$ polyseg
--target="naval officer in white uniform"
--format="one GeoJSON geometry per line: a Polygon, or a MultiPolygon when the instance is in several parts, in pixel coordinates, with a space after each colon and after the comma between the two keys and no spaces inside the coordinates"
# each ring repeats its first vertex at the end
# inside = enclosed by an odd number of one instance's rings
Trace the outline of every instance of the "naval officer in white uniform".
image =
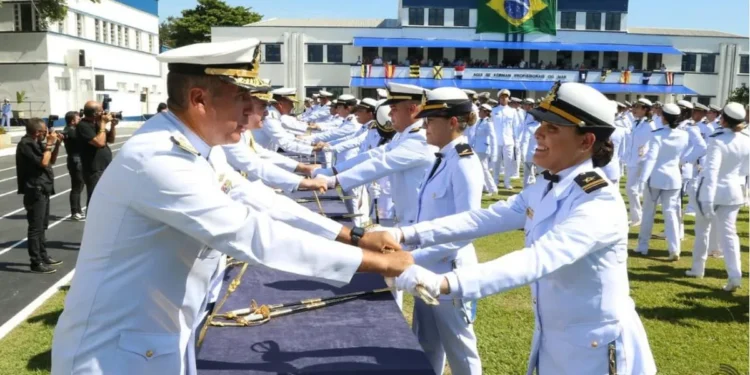
{"type": "Polygon", "coordinates": [[[478,157],[482,166],[484,181],[484,190],[490,194],[497,194],[498,190],[496,183],[489,168],[494,165],[497,158],[497,149],[496,144],[497,140],[494,126],[491,121],[490,115],[492,111],[492,107],[487,104],[482,104],[479,108],[479,120],[475,126],[474,135],[470,142],[472,148],[478,157]]]}
{"type": "Polygon", "coordinates": [[[688,133],[678,128],[681,110],[677,105],[669,103],[663,107],[661,121],[656,130],[652,131],[652,136],[639,178],[639,190],[644,191],[643,206],[643,217],[638,238],[638,244],[635,251],[646,256],[648,252],[649,242],[651,237],[657,205],[661,204],[663,214],[670,261],[679,261],[681,251],[679,231],[680,223],[679,215],[681,200],[680,192],[682,183],[680,169],[680,163],[685,157],[688,150],[688,133]]]}
{"type": "MultiPolygon", "coordinates": [[[[471,101],[462,90],[452,87],[445,87],[426,92],[426,101],[417,117],[425,119],[427,142],[440,150],[432,167],[421,183],[417,218],[417,222],[428,221],[454,214],[481,208],[482,184],[482,168],[478,157],[474,154],[463,133],[476,122],[471,101]]],[[[476,310],[476,301],[469,299],[454,299],[446,297],[439,306],[429,306],[421,300],[414,300],[413,329],[436,374],[442,374],[447,359],[453,375],[475,375],[483,373],[473,326],[476,310]]],[[[458,241],[435,246],[421,247],[411,250],[416,264],[439,274],[477,264],[477,258],[473,244],[469,241],[458,241]]]]}
{"type": "Polygon", "coordinates": [[[633,108],[634,118],[633,124],[627,142],[627,154],[626,161],[627,169],[626,192],[629,200],[630,210],[630,222],[631,226],[640,226],[642,218],[642,209],[641,200],[643,192],[638,184],[643,166],[644,158],[648,151],[648,145],[651,138],[651,132],[657,128],[651,120],[651,108],[652,104],[648,99],[642,98],[635,103],[633,108]]]}
{"type": "Polygon", "coordinates": [[[729,102],[724,109],[720,121],[721,128],[709,137],[706,163],[700,175],[696,194],[697,209],[695,230],[696,236],[692,269],[686,272],[687,276],[702,277],[704,273],[708,247],[710,226],[716,226],[719,247],[723,253],[729,282],[724,286],[724,291],[733,291],[741,286],[741,274],[740,247],[736,224],[738,212],[745,200],[743,192],[744,178],[750,174],[750,134],[741,127],[747,113],[740,103],[729,102]]]}
{"type": "MultiPolygon", "coordinates": [[[[292,133],[285,129],[282,121],[284,116],[292,120],[294,120],[289,114],[293,109],[296,102],[296,90],[293,88],[282,88],[271,91],[273,102],[268,108],[268,114],[264,117],[263,126],[259,129],[253,130],[253,135],[256,142],[266,149],[275,152],[279,147],[288,153],[307,156],[312,156],[313,152],[312,146],[303,142],[298,141],[292,133]]],[[[304,132],[307,127],[305,124],[305,129],[298,129],[304,132]]]]}
{"type": "Polygon", "coordinates": [[[250,182],[239,178],[236,185],[216,172],[208,159],[213,146],[238,142],[246,124],[236,120],[243,117],[248,122],[259,122],[265,108],[254,101],[248,90],[263,84],[257,77],[258,39],[248,39],[241,42],[203,43],[171,50],[158,58],[168,64],[167,88],[169,113],[149,119],[126,143],[101,178],[89,212],[72,284],[55,331],[52,349],[52,374],[160,375],[169,374],[196,374],[194,334],[204,309],[211,278],[218,268],[221,252],[241,260],[299,274],[346,282],[359,270],[396,276],[411,263],[411,254],[401,251],[385,254],[366,252],[295,229],[230,198],[228,194],[234,190],[253,189],[250,182]]]}
{"type": "Polygon", "coordinates": [[[623,200],[616,186],[610,184],[597,168],[609,162],[613,150],[607,139],[613,130],[615,109],[606,97],[591,87],[577,83],[556,83],[546,98],[532,113],[543,122],[536,134],[538,143],[534,163],[547,170],[537,182],[509,200],[482,210],[475,210],[402,228],[404,244],[416,243],[425,246],[468,239],[523,228],[526,234],[526,247],[489,262],[438,275],[415,264],[395,280],[397,287],[414,293],[415,286],[421,284],[434,295],[445,294],[455,298],[477,299],[530,284],[536,324],[534,332],[527,374],[554,375],[654,375],[656,368],[645,332],[630,296],[627,269],[628,220],[623,200]]]}

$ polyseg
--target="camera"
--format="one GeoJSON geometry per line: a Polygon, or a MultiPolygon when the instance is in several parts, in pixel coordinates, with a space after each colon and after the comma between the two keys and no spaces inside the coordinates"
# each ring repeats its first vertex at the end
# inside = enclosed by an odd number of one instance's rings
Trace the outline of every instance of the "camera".
{"type": "Polygon", "coordinates": [[[122,111],[118,112],[111,112],[109,113],[112,118],[115,119],[120,120],[120,122],[123,118],[122,113],[122,111]]]}
{"type": "Polygon", "coordinates": [[[60,119],[58,115],[49,115],[48,120],[48,128],[52,128],[54,126],[54,122],[60,119]]]}
{"type": "Polygon", "coordinates": [[[112,102],[112,98],[110,98],[108,94],[104,94],[103,96],[102,103],[102,107],[103,111],[107,112],[109,111],[110,103],[112,102]]]}

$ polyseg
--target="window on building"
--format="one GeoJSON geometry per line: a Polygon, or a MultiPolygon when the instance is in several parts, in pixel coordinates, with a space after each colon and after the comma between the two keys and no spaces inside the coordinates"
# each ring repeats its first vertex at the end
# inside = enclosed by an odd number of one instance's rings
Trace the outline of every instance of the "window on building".
{"type": "Polygon", "coordinates": [[[560,21],[561,19],[560,28],[563,29],[575,29],[576,27],[576,12],[561,12],[561,16],[560,21]]]}
{"type": "Polygon", "coordinates": [[[533,63],[538,67],[539,59],[539,50],[530,50],[529,53],[529,62],[530,64],[533,63]]]}
{"type": "Polygon", "coordinates": [[[503,63],[507,66],[511,66],[515,67],[519,65],[519,64],[524,58],[524,51],[519,49],[505,49],[503,55],[503,63]]]}
{"type": "Polygon", "coordinates": [[[695,72],[696,70],[697,55],[694,53],[684,53],[682,56],[682,60],[681,69],[682,71],[691,72],[695,72]]]}
{"type": "Polygon", "coordinates": [[[461,27],[468,27],[469,25],[469,18],[470,10],[468,9],[454,9],[454,26],[461,27]]]}
{"type": "Polygon", "coordinates": [[[456,59],[460,59],[466,62],[471,59],[471,49],[469,48],[456,48],[455,51],[455,57],[456,59]]]}
{"type": "Polygon", "coordinates": [[[601,13],[599,12],[587,12],[586,15],[586,29],[589,30],[601,30],[601,13]]]}
{"type": "Polygon", "coordinates": [[[428,25],[433,26],[443,26],[444,24],[444,9],[440,8],[430,8],[428,11],[428,25]]]}
{"type": "Polygon", "coordinates": [[[642,70],[643,66],[643,53],[639,52],[629,52],[628,55],[628,62],[627,69],[636,70],[642,70]]]}
{"type": "Polygon", "coordinates": [[[363,47],[362,52],[363,53],[362,58],[362,62],[365,63],[372,63],[372,62],[375,58],[379,56],[379,48],[377,47],[363,47]]]}
{"type": "Polygon", "coordinates": [[[80,79],[80,89],[85,92],[93,91],[92,90],[92,83],[91,79],[80,79]]]}
{"type": "Polygon", "coordinates": [[[700,71],[702,73],[714,73],[715,71],[715,66],[716,54],[701,54],[701,58],[700,71]]]}
{"type": "Polygon", "coordinates": [[[307,48],[308,50],[307,58],[307,62],[323,62],[323,45],[318,45],[308,44],[307,48]]]}
{"type": "Polygon", "coordinates": [[[58,25],[58,32],[61,33],[65,33],[65,21],[63,20],[61,21],[59,21],[57,25],[58,25]]]}
{"type": "Polygon", "coordinates": [[[124,46],[128,48],[130,47],[129,40],[129,28],[125,27],[124,28],[124,46]]]}
{"type": "Polygon", "coordinates": [[[581,67],[588,69],[598,69],[599,67],[599,51],[584,51],[583,66],[581,67]]]}
{"type": "Polygon", "coordinates": [[[711,101],[711,97],[705,96],[699,96],[695,99],[697,99],[697,102],[706,106],[709,106],[711,101]]]}
{"type": "Polygon", "coordinates": [[[141,31],[136,30],[135,33],[135,39],[136,43],[135,48],[140,51],[141,49],[141,31]]]}
{"type": "Polygon", "coordinates": [[[398,63],[398,48],[396,47],[383,47],[382,51],[383,55],[382,58],[385,64],[386,63],[398,63]]]}
{"type": "Polygon", "coordinates": [[[489,65],[493,66],[497,66],[498,64],[498,50],[496,49],[490,49],[489,52],[489,57],[488,61],[489,65]]]}
{"type": "Polygon", "coordinates": [[[329,44],[327,47],[327,62],[332,63],[339,63],[343,62],[343,46],[339,44],[329,44]]]}
{"type": "Polygon", "coordinates": [[[424,9],[422,8],[409,8],[408,15],[408,21],[409,25],[424,25],[424,9]]]}
{"type": "Polygon", "coordinates": [[[105,21],[103,21],[101,22],[102,26],[102,39],[103,43],[109,43],[108,23],[105,21]]]}
{"type": "Polygon", "coordinates": [[[423,48],[417,47],[409,47],[407,50],[407,56],[410,64],[414,63],[416,61],[417,63],[421,62],[424,58],[424,52],[423,48]]]}
{"type": "Polygon", "coordinates": [[[444,49],[442,48],[428,48],[427,51],[427,56],[429,60],[432,60],[433,64],[436,65],[443,59],[444,55],[444,49]]]}
{"type": "Polygon", "coordinates": [[[605,30],[612,31],[617,31],[621,30],[621,13],[606,13],[605,22],[605,30]]]}
{"type": "Polygon", "coordinates": [[[750,73],[750,56],[748,55],[741,55],[740,57],[739,72],[741,74],[746,74],[750,73]]]}
{"type": "Polygon", "coordinates": [[[23,3],[19,4],[15,4],[14,25],[15,31],[29,32],[33,30],[34,25],[33,20],[32,8],[31,3],[23,3]]]}
{"type": "Polygon", "coordinates": [[[46,31],[47,27],[47,22],[41,18],[39,12],[35,11],[34,10],[35,25],[36,31],[46,31]]]}
{"type": "Polygon", "coordinates": [[[662,54],[650,53],[647,56],[647,70],[652,71],[659,71],[662,65],[662,54]]]}
{"type": "Polygon", "coordinates": [[[115,35],[115,25],[112,23],[110,23],[109,26],[109,36],[110,44],[115,44],[116,40],[115,35]]]}
{"type": "Polygon", "coordinates": [[[118,91],[122,92],[126,92],[127,90],[127,86],[126,82],[119,82],[118,81],[117,86],[118,91]]]}
{"type": "Polygon", "coordinates": [[[122,46],[123,42],[123,38],[122,31],[123,27],[120,25],[118,25],[117,28],[117,44],[118,46],[122,46]]]}
{"type": "Polygon", "coordinates": [[[97,42],[101,42],[101,22],[99,19],[95,19],[94,21],[95,29],[95,39],[97,42]]]}
{"type": "Polygon", "coordinates": [[[19,32],[17,31],[21,31],[21,4],[13,4],[14,16],[14,31],[19,32]]]}
{"type": "Polygon", "coordinates": [[[79,14],[76,14],[77,32],[77,36],[79,37],[83,37],[84,31],[84,26],[83,15],[79,14]]]}
{"type": "Polygon", "coordinates": [[[572,69],[572,51],[557,51],[556,58],[556,64],[558,69],[572,69]]]}
{"type": "Polygon", "coordinates": [[[610,51],[611,52],[605,52],[603,53],[603,57],[602,68],[605,69],[609,69],[614,70],[618,69],[618,65],[619,53],[610,51]]]}
{"type": "Polygon", "coordinates": [[[154,35],[149,34],[149,52],[152,53],[153,53],[154,49],[154,35]]]}
{"type": "Polygon", "coordinates": [[[265,44],[265,62],[281,62],[281,44],[265,44]]]}
{"type": "Polygon", "coordinates": [[[55,83],[57,87],[58,91],[70,91],[71,87],[70,86],[70,78],[68,77],[55,77],[55,83]]]}

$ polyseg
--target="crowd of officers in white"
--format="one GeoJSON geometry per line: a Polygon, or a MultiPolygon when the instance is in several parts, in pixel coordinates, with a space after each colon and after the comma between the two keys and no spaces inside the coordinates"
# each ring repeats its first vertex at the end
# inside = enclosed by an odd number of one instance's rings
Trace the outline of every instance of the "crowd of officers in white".
{"type": "MultiPolygon", "coordinates": [[[[304,113],[292,115],[298,103],[295,88],[272,89],[257,77],[257,40],[242,43],[207,43],[179,48],[159,55],[170,66],[169,111],[150,120],[128,142],[99,182],[114,191],[133,189],[134,193],[95,196],[85,230],[78,269],[54,338],[53,373],[121,373],[123,359],[107,364],[119,341],[125,350],[150,358],[160,345],[179,357],[179,373],[195,373],[193,335],[205,305],[217,299],[225,255],[300,274],[347,282],[355,272],[376,272],[395,279],[395,290],[418,294],[418,285],[440,300],[436,307],[415,298],[413,329],[437,374],[442,374],[446,359],[454,375],[482,373],[473,326],[478,298],[530,284],[536,324],[527,373],[554,374],[656,374],[656,369],[645,332],[629,294],[627,274],[627,227],[641,225],[636,253],[647,254],[657,204],[663,208],[670,261],[679,259],[684,215],[696,215],[693,267],[686,275],[702,278],[708,254],[722,253],[728,272],[727,292],[740,287],[739,244],[735,224],[740,207],[746,203],[746,182],[750,169],[750,136],[744,128],[747,111],[737,103],[711,108],[684,101],[664,105],[640,98],[633,104],[613,102],[594,89],[579,83],[556,83],[545,99],[515,99],[504,89],[497,96],[449,87],[430,90],[394,82],[378,90],[379,98],[361,98],[322,91],[305,101],[304,113]],[[320,216],[277,193],[299,190],[324,191],[339,187],[345,192],[348,212],[355,215],[351,229],[320,216]],[[518,229],[525,230],[525,248],[480,265],[472,239],[518,229]],[[230,114],[233,102],[243,115],[228,137],[211,136],[207,126],[230,114]],[[109,257],[125,260],[133,277],[126,290],[100,262],[109,257]],[[513,180],[524,177],[519,193],[482,210],[482,194],[497,194],[500,174],[506,189],[514,190],[513,180]],[[137,332],[117,310],[125,307],[111,297],[141,301],[137,332]],[[222,78],[232,96],[216,101],[217,90],[204,87],[211,76],[222,78]],[[199,282],[191,298],[169,278],[181,276],[199,282]],[[122,244],[97,236],[108,225],[119,225],[122,244]],[[113,326],[97,318],[106,310],[122,319],[113,326]],[[625,175],[630,219],[618,185],[625,175]],[[174,245],[166,228],[186,236],[174,245]],[[189,303],[189,319],[171,327],[185,311],[189,303]],[[682,195],[687,195],[690,203],[683,212],[682,195]],[[164,250],[179,248],[180,256],[164,250]],[[244,71],[226,64],[248,66],[244,71]],[[165,334],[156,341],[152,331],[165,334]],[[164,298],[176,304],[165,308],[164,298]],[[181,272],[164,272],[178,266],[181,272]]],[[[175,373],[176,367],[137,364],[138,374],[175,373]]]]}

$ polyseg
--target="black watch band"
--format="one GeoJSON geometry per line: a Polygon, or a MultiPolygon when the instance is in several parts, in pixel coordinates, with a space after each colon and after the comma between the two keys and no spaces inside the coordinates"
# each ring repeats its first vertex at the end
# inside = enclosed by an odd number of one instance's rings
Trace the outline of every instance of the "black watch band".
{"type": "Polygon", "coordinates": [[[354,246],[358,246],[360,239],[364,236],[365,232],[364,228],[358,227],[353,227],[350,234],[351,239],[350,243],[354,246]]]}

